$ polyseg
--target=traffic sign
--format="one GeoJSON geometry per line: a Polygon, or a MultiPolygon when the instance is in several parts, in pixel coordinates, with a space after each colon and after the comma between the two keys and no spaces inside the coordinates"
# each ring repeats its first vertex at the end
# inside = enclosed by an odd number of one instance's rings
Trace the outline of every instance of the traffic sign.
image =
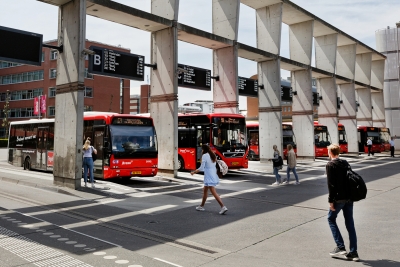
{"type": "Polygon", "coordinates": [[[89,49],[95,52],[95,55],[89,55],[89,68],[88,72],[92,74],[124,78],[134,80],[144,81],[144,65],[145,57],[143,56],[133,54],[119,51],[113,49],[105,48],[94,46],[90,46],[89,49]]]}
{"type": "Polygon", "coordinates": [[[242,77],[238,77],[238,89],[239,95],[243,96],[254,97],[258,97],[258,80],[255,80],[242,77]]]}
{"type": "Polygon", "coordinates": [[[42,47],[43,35],[0,26],[0,60],[24,64],[40,66],[42,61],[42,47]]]}
{"type": "Polygon", "coordinates": [[[209,91],[211,91],[211,70],[199,68],[187,65],[179,64],[178,65],[178,86],[209,91]]]}

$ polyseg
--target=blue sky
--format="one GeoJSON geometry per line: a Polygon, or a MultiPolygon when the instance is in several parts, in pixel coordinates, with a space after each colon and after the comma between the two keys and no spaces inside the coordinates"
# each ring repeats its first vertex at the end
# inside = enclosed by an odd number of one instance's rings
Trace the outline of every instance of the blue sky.
{"type": "MultiPolygon", "coordinates": [[[[319,0],[291,0],[296,4],[371,47],[375,49],[375,31],[389,26],[394,28],[396,22],[400,20],[400,0],[337,0],[333,1],[319,0]]],[[[43,34],[45,40],[57,39],[58,8],[54,6],[33,0],[0,0],[0,25],[43,34]]],[[[146,56],[146,63],[150,58],[150,34],[136,29],[88,16],[86,33],[87,39],[131,49],[132,53],[146,56]]],[[[211,22],[212,18],[211,6],[213,0],[180,0],[179,22],[207,31],[211,32],[212,28],[211,22]]],[[[212,69],[212,52],[207,49],[182,42],[178,42],[178,63],[209,69],[212,69]]],[[[239,36],[238,41],[252,46],[256,46],[255,17],[255,11],[242,4],[240,12],[239,29],[239,36]]],[[[206,92],[198,90],[179,88],[179,104],[201,99],[212,100],[212,92],[206,92]]],[[[256,63],[249,60],[239,59],[239,76],[248,77],[256,74],[256,63]]],[[[117,2],[150,12],[151,0],[117,0],[117,2]]],[[[288,29],[287,25],[283,24],[281,52],[282,56],[289,57],[288,29]]],[[[131,93],[139,93],[138,88],[140,84],[147,83],[146,77],[144,82],[131,81],[131,93]]],[[[246,97],[240,97],[239,102],[240,109],[246,109],[246,97]]],[[[284,78],[290,75],[288,71],[282,71],[280,75],[284,78]]],[[[145,78],[149,73],[150,69],[146,68],[145,78]]]]}

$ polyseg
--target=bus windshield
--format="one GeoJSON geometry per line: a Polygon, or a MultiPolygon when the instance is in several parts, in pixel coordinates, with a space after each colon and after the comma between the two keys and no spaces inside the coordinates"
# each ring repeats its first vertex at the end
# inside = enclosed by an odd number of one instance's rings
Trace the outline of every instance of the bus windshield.
{"type": "Polygon", "coordinates": [[[293,148],[296,148],[295,139],[293,131],[290,129],[285,129],[282,131],[283,139],[283,146],[284,148],[289,144],[293,146],[293,148]]]}
{"type": "Polygon", "coordinates": [[[141,126],[119,125],[110,125],[111,143],[112,153],[115,158],[138,158],[143,156],[150,157],[157,157],[157,144],[155,132],[153,126],[141,126]]]}
{"type": "Polygon", "coordinates": [[[319,126],[315,128],[314,132],[315,136],[314,135],[315,142],[315,146],[318,147],[326,147],[330,145],[331,143],[329,134],[327,130],[327,127],[323,127],[319,126]]]}
{"type": "Polygon", "coordinates": [[[245,120],[240,118],[214,118],[214,123],[218,126],[213,129],[213,144],[217,147],[232,147],[236,149],[240,149],[240,148],[244,149],[247,147],[246,128],[245,120]]]}
{"type": "Polygon", "coordinates": [[[391,138],[389,133],[387,132],[380,132],[380,137],[381,139],[384,143],[388,143],[391,138]]]}
{"type": "Polygon", "coordinates": [[[367,131],[367,137],[370,138],[371,138],[371,139],[374,144],[378,144],[381,143],[380,137],[380,133],[376,131],[367,131]]]}

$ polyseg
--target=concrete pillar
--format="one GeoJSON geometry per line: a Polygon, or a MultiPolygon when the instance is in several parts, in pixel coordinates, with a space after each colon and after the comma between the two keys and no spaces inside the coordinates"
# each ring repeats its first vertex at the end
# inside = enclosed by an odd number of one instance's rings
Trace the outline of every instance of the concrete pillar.
{"type": "Polygon", "coordinates": [[[177,177],[178,159],[178,154],[177,150],[178,144],[178,119],[177,115],[178,107],[177,65],[177,28],[173,27],[152,33],[152,49],[151,64],[157,63],[157,69],[151,71],[151,87],[150,94],[151,98],[150,109],[150,113],[154,121],[157,133],[158,145],[158,162],[159,174],[171,177],[177,177]]]}
{"type": "Polygon", "coordinates": [[[356,54],[356,59],[355,80],[364,84],[369,85],[370,85],[371,81],[371,71],[372,57],[372,53],[364,53],[362,54],[356,54]]]}
{"type": "Polygon", "coordinates": [[[83,132],[84,89],[85,56],[82,52],[85,46],[86,14],[86,0],[75,0],[67,3],[59,7],[58,36],[58,44],[63,46],[63,53],[59,53],[57,61],[56,96],[55,104],[56,108],[55,119],[54,156],[54,184],[69,187],[75,189],[80,188],[82,175],[82,160],[83,132]]]}
{"type": "MultiPolygon", "coordinates": [[[[280,72],[280,60],[272,60],[258,63],[258,77],[259,85],[263,85],[264,89],[259,88],[258,103],[259,129],[260,145],[259,150],[261,162],[266,162],[268,158],[272,158],[272,149],[273,145],[277,145],[282,154],[283,149],[282,144],[282,118],[281,95],[280,72]]],[[[280,51],[281,41],[282,15],[282,3],[278,3],[273,5],[261,8],[256,10],[257,33],[257,48],[275,54],[279,55],[280,51]]]]}
{"type": "Polygon", "coordinates": [[[386,127],[385,118],[384,100],[383,97],[383,91],[379,91],[379,92],[372,91],[371,94],[372,114],[372,122],[374,127],[386,127]]]}
{"type": "Polygon", "coordinates": [[[167,0],[169,1],[163,0],[152,0],[151,3],[151,13],[168,19],[177,21],[178,19],[179,4],[179,0],[167,0]]]}
{"type": "Polygon", "coordinates": [[[297,92],[297,95],[293,95],[292,112],[293,129],[297,142],[297,154],[299,158],[308,159],[315,159],[314,138],[313,106],[312,91],[312,84],[311,71],[307,70],[303,70],[301,71],[296,71],[291,73],[292,87],[293,91],[297,92]]]}
{"type": "MultiPolygon", "coordinates": [[[[213,73],[215,76],[219,76],[219,81],[213,80],[213,90],[214,110],[217,114],[219,112],[230,113],[239,113],[238,104],[238,90],[237,86],[238,74],[238,57],[237,46],[233,46],[216,50],[213,51],[213,73]]],[[[212,25],[213,33],[220,36],[234,40],[237,40],[238,32],[239,12],[240,0],[213,0],[212,5],[212,25]]]]}
{"type": "Polygon", "coordinates": [[[281,95],[280,68],[280,60],[275,60],[271,61],[267,61],[258,63],[259,83],[263,85],[265,89],[259,89],[259,144],[260,161],[265,162],[273,156],[273,145],[277,145],[282,155],[283,148],[282,145],[283,140],[282,137],[282,118],[281,95]]]}
{"type": "Polygon", "coordinates": [[[370,88],[358,88],[356,91],[356,97],[359,105],[357,115],[357,121],[358,125],[367,126],[373,126],[372,121],[372,111],[371,96],[371,92],[370,88]]]}
{"type": "MultiPolygon", "coordinates": [[[[294,71],[291,73],[292,85],[292,89],[298,94],[293,96],[292,112],[293,128],[297,143],[297,157],[315,159],[314,138],[313,107],[312,94],[312,86],[311,69],[307,70],[294,71]]],[[[290,25],[289,26],[290,59],[300,62],[304,64],[311,65],[313,34],[313,30],[314,20],[304,22],[290,25]]]]}
{"type": "Polygon", "coordinates": [[[281,39],[282,19],[282,11],[283,3],[280,3],[261,8],[256,10],[256,19],[257,41],[257,48],[278,55],[280,54],[281,39]]]}
{"type": "Polygon", "coordinates": [[[331,78],[327,78],[317,79],[317,86],[319,91],[322,98],[319,103],[318,112],[318,120],[320,124],[327,126],[331,138],[331,142],[337,144],[339,143],[338,126],[338,121],[337,98],[337,87],[335,77],[331,78]]]}
{"type": "Polygon", "coordinates": [[[385,64],[385,60],[375,60],[377,61],[372,61],[371,66],[371,86],[381,89],[383,89],[384,80],[385,64]]]}
{"type": "Polygon", "coordinates": [[[356,44],[351,44],[349,45],[341,46],[337,47],[336,69],[336,74],[345,77],[349,79],[354,80],[355,76],[356,53],[356,44]]]}
{"type": "MultiPolygon", "coordinates": [[[[338,144],[339,140],[337,127],[338,122],[337,101],[337,90],[336,81],[334,77],[328,78],[317,79],[317,87],[321,98],[318,110],[318,120],[320,124],[327,126],[332,142],[338,144]]],[[[337,47],[338,34],[332,34],[328,35],[315,37],[315,57],[316,67],[325,71],[333,73],[335,72],[336,63],[337,47]]]]}
{"type": "Polygon", "coordinates": [[[345,84],[338,85],[338,94],[342,103],[340,104],[339,115],[339,122],[343,124],[345,128],[347,137],[348,147],[348,153],[358,155],[358,142],[357,123],[357,119],[356,114],[357,108],[356,103],[355,84],[353,83],[349,83],[345,84]]]}

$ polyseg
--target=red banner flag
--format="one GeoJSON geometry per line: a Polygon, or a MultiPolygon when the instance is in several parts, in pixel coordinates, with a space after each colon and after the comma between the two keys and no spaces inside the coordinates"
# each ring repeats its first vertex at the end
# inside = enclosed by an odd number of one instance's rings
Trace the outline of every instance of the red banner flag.
{"type": "Polygon", "coordinates": [[[40,105],[41,113],[46,113],[46,95],[42,95],[41,97],[40,95],[40,105]]]}
{"type": "Polygon", "coordinates": [[[40,106],[39,105],[39,97],[35,97],[34,100],[34,108],[33,113],[34,115],[38,115],[39,113],[40,106]]]}

